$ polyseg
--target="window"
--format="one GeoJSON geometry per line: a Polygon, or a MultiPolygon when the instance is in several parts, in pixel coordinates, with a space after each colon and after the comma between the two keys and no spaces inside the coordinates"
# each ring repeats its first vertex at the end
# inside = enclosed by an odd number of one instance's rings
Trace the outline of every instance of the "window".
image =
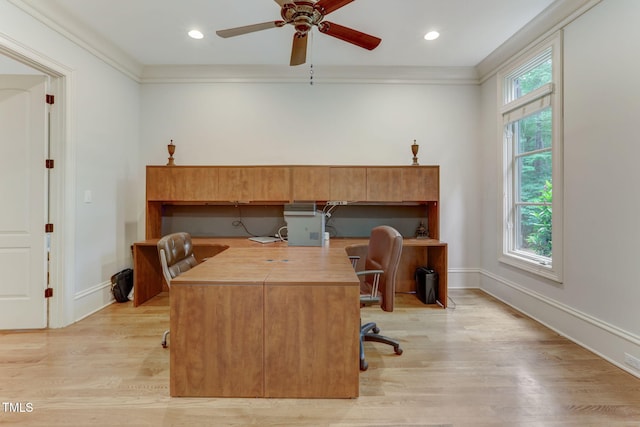
{"type": "Polygon", "coordinates": [[[557,281],[562,281],[562,154],[561,37],[559,33],[549,40],[505,67],[498,75],[500,108],[499,117],[503,164],[502,195],[501,199],[503,244],[499,256],[501,261],[557,281]]]}

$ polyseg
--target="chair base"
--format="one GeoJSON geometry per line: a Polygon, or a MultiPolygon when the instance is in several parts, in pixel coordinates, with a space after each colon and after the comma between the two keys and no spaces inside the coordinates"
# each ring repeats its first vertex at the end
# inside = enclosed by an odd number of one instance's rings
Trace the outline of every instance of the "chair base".
{"type": "Polygon", "coordinates": [[[365,359],[364,350],[364,341],[371,341],[387,344],[393,346],[395,354],[400,355],[404,352],[400,347],[400,345],[397,341],[385,336],[379,335],[380,330],[375,323],[372,322],[361,325],[360,334],[360,370],[365,372],[368,368],[368,364],[365,359]]]}
{"type": "Polygon", "coordinates": [[[162,342],[162,344],[161,342],[163,348],[167,348],[167,338],[170,332],[171,331],[167,330],[163,333],[162,342]]]}

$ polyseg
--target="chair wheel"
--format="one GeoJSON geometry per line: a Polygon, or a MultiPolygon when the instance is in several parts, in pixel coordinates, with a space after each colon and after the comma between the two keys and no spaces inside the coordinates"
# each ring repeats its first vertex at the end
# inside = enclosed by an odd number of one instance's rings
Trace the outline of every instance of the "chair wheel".
{"type": "Polygon", "coordinates": [[[162,342],[162,347],[166,349],[168,347],[166,342],[162,342]]]}
{"type": "Polygon", "coordinates": [[[401,355],[403,352],[403,351],[400,347],[396,347],[395,349],[394,347],[394,350],[397,355],[401,355]]]}
{"type": "Polygon", "coordinates": [[[372,331],[374,334],[378,334],[380,331],[380,330],[377,326],[373,328],[372,331]]]}
{"type": "Polygon", "coordinates": [[[362,371],[366,371],[368,368],[368,363],[364,360],[361,359],[360,362],[360,370],[362,371]]]}

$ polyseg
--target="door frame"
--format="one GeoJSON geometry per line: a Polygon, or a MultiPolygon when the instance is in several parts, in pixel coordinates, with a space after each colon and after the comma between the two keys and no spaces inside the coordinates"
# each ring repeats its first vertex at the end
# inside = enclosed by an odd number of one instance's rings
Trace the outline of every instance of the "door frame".
{"type": "Polygon", "coordinates": [[[74,255],[75,239],[74,225],[75,221],[74,193],[75,183],[74,165],[75,161],[75,142],[72,133],[73,69],[56,62],[42,54],[0,34],[0,54],[20,62],[45,74],[49,79],[48,91],[55,94],[55,102],[51,109],[49,124],[50,158],[55,161],[55,167],[51,171],[49,178],[49,190],[48,205],[50,221],[54,224],[54,231],[50,237],[49,283],[53,290],[53,296],[47,300],[47,323],[49,328],[61,328],[74,322],[73,307],[75,259],[74,255]]]}

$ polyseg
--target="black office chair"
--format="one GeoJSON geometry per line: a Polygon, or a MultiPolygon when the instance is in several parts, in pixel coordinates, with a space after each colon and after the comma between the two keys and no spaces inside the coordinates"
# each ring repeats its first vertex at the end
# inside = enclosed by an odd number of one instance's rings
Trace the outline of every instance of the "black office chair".
{"type": "MultiPolygon", "coordinates": [[[[395,284],[398,267],[402,250],[403,239],[399,232],[390,226],[378,226],[373,229],[370,235],[369,244],[364,266],[365,270],[356,272],[361,278],[360,297],[361,307],[377,304],[385,311],[392,312],[394,307],[395,284]]],[[[400,356],[403,352],[398,341],[378,334],[380,330],[374,322],[361,324],[360,339],[360,369],[364,371],[368,368],[364,353],[364,341],[371,341],[383,343],[393,346],[395,353],[400,356]]],[[[350,256],[354,267],[357,265],[358,256],[350,256]]]]}
{"type": "MultiPolygon", "coordinates": [[[[158,252],[164,278],[170,289],[171,278],[172,279],[196,266],[198,262],[193,252],[193,246],[190,234],[185,232],[179,232],[166,235],[160,239],[157,244],[158,252]]],[[[163,348],[167,348],[167,338],[170,331],[168,330],[163,333],[162,344],[163,348]]]]}

